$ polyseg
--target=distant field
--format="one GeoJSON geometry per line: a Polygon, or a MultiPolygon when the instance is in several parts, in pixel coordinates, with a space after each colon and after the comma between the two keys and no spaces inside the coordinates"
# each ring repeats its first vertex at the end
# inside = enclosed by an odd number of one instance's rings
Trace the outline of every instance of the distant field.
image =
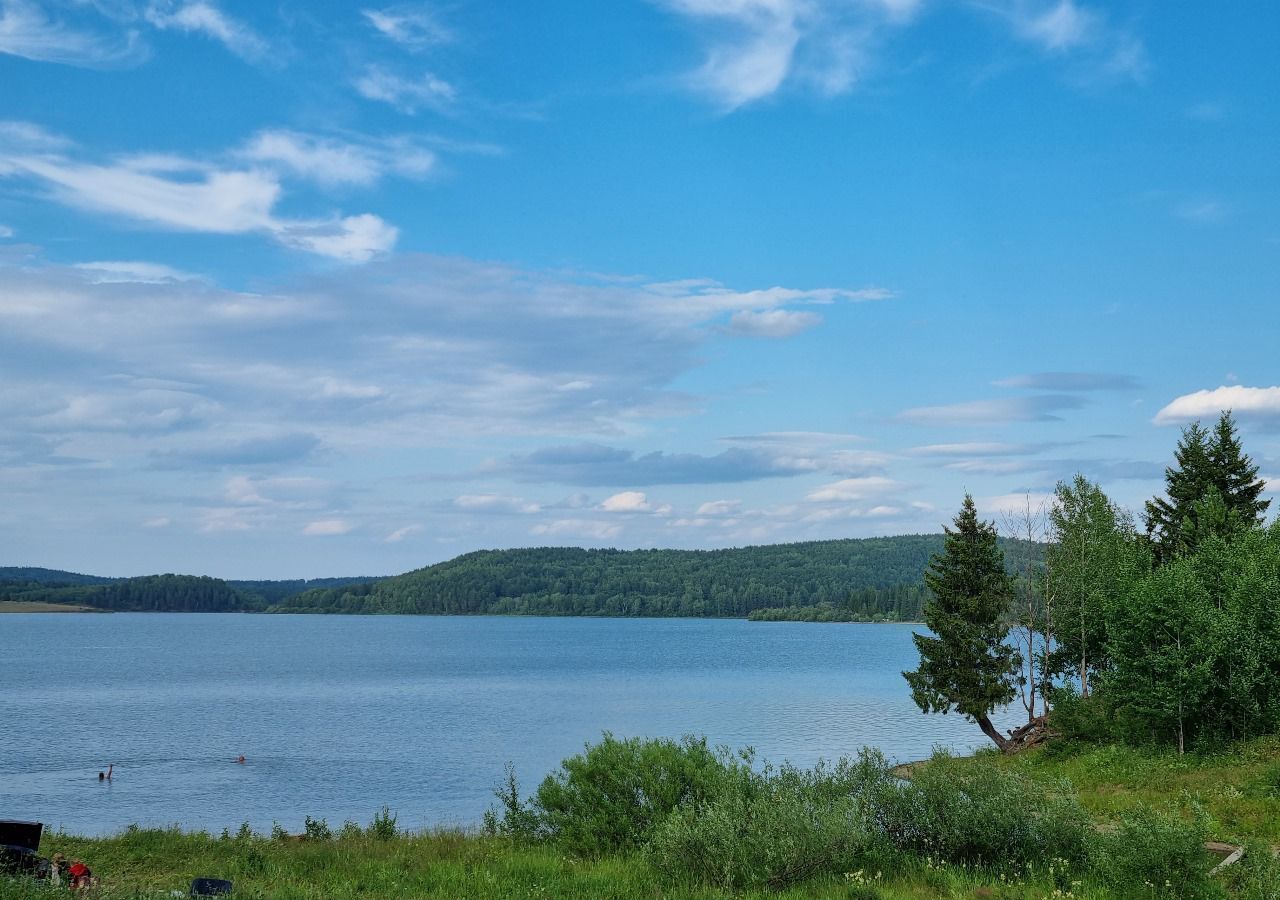
{"type": "Polygon", "coordinates": [[[7,613],[67,613],[90,612],[104,612],[106,611],[82,605],[61,604],[33,601],[0,601],[0,614],[7,613]]]}

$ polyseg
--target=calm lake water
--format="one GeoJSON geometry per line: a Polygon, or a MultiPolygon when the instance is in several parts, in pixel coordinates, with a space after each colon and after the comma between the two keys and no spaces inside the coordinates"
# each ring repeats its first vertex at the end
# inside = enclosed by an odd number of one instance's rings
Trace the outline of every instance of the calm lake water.
{"type": "Polygon", "coordinates": [[[305,815],[366,823],[385,803],[406,827],[478,823],[509,760],[527,788],[606,729],[620,736],[706,735],[713,743],[754,747],[766,759],[806,765],[876,746],[898,760],[921,758],[936,744],[963,751],[985,743],[978,729],[955,716],[922,716],[913,704],[900,672],[917,664],[910,626],[680,620],[460,617],[349,617],[192,614],[11,614],[0,616],[0,818],[30,818],[86,835],[112,832],[132,823],[218,830],[245,822],[267,831],[274,821],[299,832],[305,815]],[[114,781],[100,785],[96,772],[114,762],[114,781]]]}

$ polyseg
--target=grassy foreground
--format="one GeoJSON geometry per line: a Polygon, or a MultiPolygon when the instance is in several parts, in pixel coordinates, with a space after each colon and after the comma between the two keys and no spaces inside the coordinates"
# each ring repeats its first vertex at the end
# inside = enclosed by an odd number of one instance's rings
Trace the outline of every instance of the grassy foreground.
{"type": "MultiPolygon", "coordinates": [[[[837,870],[818,874],[782,890],[725,891],[711,886],[707,879],[661,872],[645,850],[578,856],[554,842],[530,843],[506,837],[449,831],[420,834],[395,833],[375,821],[367,830],[348,825],[337,836],[266,836],[247,833],[216,836],[172,830],[129,829],[109,838],[91,839],[47,832],[40,852],[84,859],[100,878],[99,898],[158,898],[185,891],[194,876],[232,878],[238,897],[289,900],[308,898],[586,898],[700,900],[719,898],[847,898],[851,900],[947,898],[1026,900],[1033,898],[1239,898],[1243,900],[1280,900],[1280,864],[1271,859],[1270,844],[1280,843],[1280,738],[1253,742],[1222,756],[1183,757],[1127,748],[1052,747],[1010,758],[990,754],[939,763],[952,778],[965,769],[1008,772],[1061,789],[1065,777],[1096,824],[1119,823],[1141,809],[1152,808],[1171,818],[1200,821],[1212,837],[1250,844],[1251,857],[1226,875],[1193,886],[1168,880],[1161,883],[1099,871],[1067,872],[1063,860],[1043,859],[1020,864],[975,866],[943,861],[926,853],[874,849],[837,870]]],[[[0,898],[24,900],[54,896],[41,885],[0,879],[0,898]]],[[[1207,854],[1194,863],[1205,871],[1216,861],[1207,854]]]]}

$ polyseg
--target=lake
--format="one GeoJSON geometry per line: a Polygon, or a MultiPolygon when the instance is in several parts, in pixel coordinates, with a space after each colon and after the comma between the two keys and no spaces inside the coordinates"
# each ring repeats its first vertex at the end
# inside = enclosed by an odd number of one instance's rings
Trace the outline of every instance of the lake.
{"type": "Polygon", "coordinates": [[[917,665],[910,625],[751,623],[743,620],[155,614],[11,614],[0,616],[0,818],[28,818],[84,835],[110,833],[132,823],[220,830],[246,821],[264,832],[275,822],[300,832],[304,816],[365,824],[384,804],[397,813],[401,827],[478,823],[507,762],[513,763],[527,793],[563,759],[608,730],[619,736],[706,735],[713,743],[754,747],[764,759],[807,765],[874,745],[901,762],[926,756],[936,744],[962,752],[988,743],[975,726],[956,716],[922,715],[899,672],[917,665]],[[96,780],[110,762],[116,767],[111,783],[96,780]]]}

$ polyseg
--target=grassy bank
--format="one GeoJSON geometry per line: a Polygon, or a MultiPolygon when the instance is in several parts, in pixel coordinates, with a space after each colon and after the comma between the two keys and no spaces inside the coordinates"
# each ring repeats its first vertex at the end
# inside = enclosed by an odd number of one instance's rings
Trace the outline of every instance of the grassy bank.
{"type": "MultiPolygon", "coordinates": [[[[847,898],[851,900],[949,898],[1098,898],[1280,900],[1280,866],[1269,850],[1280,834],[1280,739],[1255,741],[1223,755],[1181,758],[1128,748],[1048,748],[1011,758],[985,753],[966,759],[939,758],[915,768],[910,785],[884,777],[888,769],[864,758],[849,769],[748,771],[719,763],[697,743],[607,741],[572,759],[529,800],[510,804],[495,833],[400,833],[385,816],[365,828],[308,821],[306,835],[211,834],[132,829],[105,839],[46,833],[40,852],[84,859],[101,879],[98,895],[106,900],[167,896],[200,875],[232,879],[238,896],[278,900],[313,898],[589,898],[699,900],[718,898],[847,898]],[[683,800],[662,817],[653,804],[622,810],[609,784],[618,775],[628,800],[657,769],[705,792],[695,809],[683,800]],[[1215,859],[1199,846],[1209,836],[1250,844],[1249,856],[1223,876],[1206,876],[1215,859]],[[757,866],[756,874],[728,887],[732,869],[757,866]]],[[[0,880],[0,899],[29,900],[51,896],[40,885],[0,880]]]]}

